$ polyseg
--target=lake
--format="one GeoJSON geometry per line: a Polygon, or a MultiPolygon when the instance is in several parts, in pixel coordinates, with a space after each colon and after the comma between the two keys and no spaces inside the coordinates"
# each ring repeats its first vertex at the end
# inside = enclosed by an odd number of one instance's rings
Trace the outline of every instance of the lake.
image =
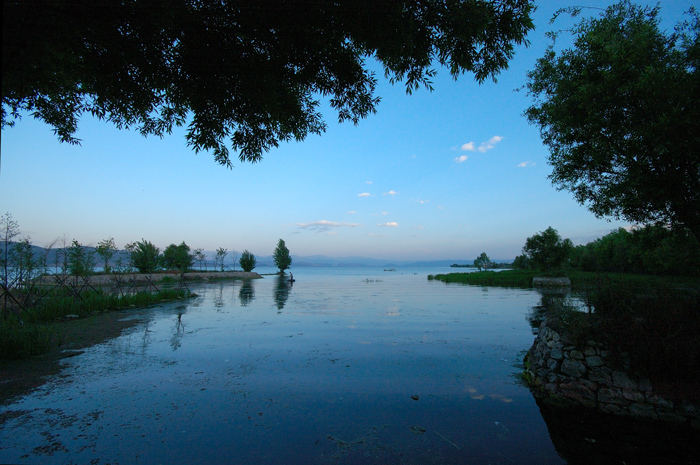
{"type": "Polygon", "coordinates": [[[518,380],[523,356],[535,339],[528,318],[542,298],[535,290],[486,288],[429,281],[426,275],[454,271],[450,268],[385,271],[371,268],[296,268],[293,285],[273,275],[257,280],[190,285],[198,297],[129,313],[124,318],[137,318],[140,322],[119,337],[66,360],[64,371],[39,389],[0,410],[7,419],[0,430],[0,462],[62,464],[66,463],[317,464],[562,464],[534,398],[518,380]]]}

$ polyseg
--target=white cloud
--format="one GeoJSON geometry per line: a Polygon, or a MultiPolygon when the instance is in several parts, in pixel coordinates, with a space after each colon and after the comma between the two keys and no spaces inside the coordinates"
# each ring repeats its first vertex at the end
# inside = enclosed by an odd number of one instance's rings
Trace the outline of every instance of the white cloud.
{"type": "Polygon", "coordinates": [[[358,212],[354,211],[350,210],[352,211],[348,211],[348,214],[355,214],[358,212]]]}
{"type": "Polygon", "coordinates": [[[357,223],[336,222],[324,220],[314,222],[306,223],[297,223],[297,226],[302,229],[307,229],[312,231],[321,232],[327,232],[331,231],[336,228],[345,227],[349,227],[353,228],[362,225],[357,223]]]}
{"type": "Polygon", "coordinates": [[[398,193],[392,190],[389,191],[382,194],[385,195],[395,195],[398,193]]]}
{"type": "Polygon", "coordinates": [[[370,193],[362,193],[357,195],[359,196],[357,197],[369,197],[370,195],[370,193]]]}
{"type": "Polygon", "coordinates": [[[388,212],[384,211],[386,212],[382,212],[382,215],[388,215],[388,212]]]}
{"type": "Polygon", "coordinates": [[[474,142],[470,142],[465,144],[464,144],[461,146],[461,150],[466,151],[473,151],[475,150],[475,146],[474,142]]]}
{"type": "Polygon", "coordinates": [[[468,158],[468,156],[467,155],[463,155],[459,157],[457,157],[454,159],[456,163],[461,163],[465,162],[468,158]]]}
{"type": "Polygon", "coordinates": [[[525,161],[520,163],[517,166],[522,168],[534,166],[537,164],[531,161],[525,161]]]}
{"type": "Polygon", "coordinates": [[[366,181],[366,184],[370,184],[370,185],[374,183],[371,181],[366,181]]]}
{"type": "Polygon", "coordinates": [[[378,226],[387,227],[398,227],[398,223],[396,222],[388,222],[386,223],[378,224],[378,226]]]}
{"type": "Polygon", "coordinates": [[[425,204],[429,202],[429,200],[419,200],[421,199],[417,200],[417,202],[421,204],[425,204]]]}
{"type": "Polygon", "coordinates": [[[486,142],[484,142],[479,146],[478,150],[483,153],[494,148],[496,144],[500,142],[504,138],[501,136],[494,136],[486,142]]]}
{"type": "MultiPolygon", "coordinates": [[[[483,153],[494,148],[496,144],[497,144],[505,138],[501,136],[494,136],[485,142],[482,142],[477,148],[473,140],[461,146],[461,151],[478,151],[483,153]]],[[[468,159],[464,156],[454,160],[460,163],[468,159]]]]}

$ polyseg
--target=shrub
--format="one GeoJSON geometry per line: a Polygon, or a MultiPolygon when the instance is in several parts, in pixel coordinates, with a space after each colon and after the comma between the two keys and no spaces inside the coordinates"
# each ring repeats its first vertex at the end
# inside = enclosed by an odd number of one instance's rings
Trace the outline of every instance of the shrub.
{"type": "Polygon", "coordinates": [[[183,241],[180,245],[170,244],[165,250],[163,254],[163,262],[167,269],[176,269],[184,273],[190,268],[191,268],[194,262],[194,258],[190,251],[190,247],[183,241]]]}
{"type": "Polygon", "coordinates": [[[131,256],[135,267],[142,273],[151,273],[160,268],[161,258],[159,248],[150,242],[142,239],[142,241],[135,243],[131,256]]]}
{"type": "Polygon", "coordinates": [[[250,272],[255,268],[257,261],[255,258],[255,256],[246,249],[242,253],[239,262],[243,271],[246,272],[250,272]]]}

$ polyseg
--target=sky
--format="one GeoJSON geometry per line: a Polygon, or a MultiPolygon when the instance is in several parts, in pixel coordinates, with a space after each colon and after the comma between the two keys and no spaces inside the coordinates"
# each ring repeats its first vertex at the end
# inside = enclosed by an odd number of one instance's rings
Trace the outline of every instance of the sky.
{"type": "MultiPolygon", "coordinates": [[[[329,126],[326,132],[299,142],[284,143],[253,164],[236,161],[230,170],[215,163],[212,154],[188,149],[182,129],[162,139],[119,130],[106,123],[83,116],[76,136],[83,141],[79,147],[58,142],[50,127],[27,115],[12,128],[2,129],[0,169],[0,213],[9,212],[34,245],[46,246],[62,235],[88,246],[113,237],[118,247],[145,238],[161,248],[184,241],[193,249],[241,251],[246,249],[258,256],[271,255],[281,237],[293,255],[355,256],[399,260],[472,260],[485,251],[494,260],[509,260],[520,254],[526,238],[551,226],[576,244],[585,244],[629,223],[596,218],[567,191],[556,191],[547,177],[551,172],[537,126],[530,125],[522,114],[532,101],[522,89],[527,75],[549,43],[545,32],[572,24],[570,19],[548,24],[553,13],[568,2],[539,2],[534,17],[536,29],[529,34],[530,48],[519,47],[509,67],[498,76],[498,82],[479,85],[467,74],[454,81],[446,70],[439,68],[432,93],[423,89],[406,96],[404,85],[390,85],[380,71],[377,93],[382,99],[377,113],[358,123],[337,123],[337,115],[326,105],[321,110],[329,126]]],[[[662,27],[669,30],[695,2],[661,0],[662,27]]],[[[602,1],[574,2],[570,4],[603,7],[614,2],[602,1]]]]}

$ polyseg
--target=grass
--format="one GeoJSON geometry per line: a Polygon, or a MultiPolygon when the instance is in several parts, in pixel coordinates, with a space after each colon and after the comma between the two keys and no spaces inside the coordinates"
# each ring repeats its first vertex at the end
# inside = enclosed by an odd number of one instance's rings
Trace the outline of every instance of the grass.
{"type": "Polygon", "coordinates": [[[572,283],[572,289],[584,291],[592,287],[599,287],[602,282],[607,282],[627,288],[642,289],[663,286],[700,290],[700,283],[697,277],[688,276],[675,277],[625,274],[621,273],[601,273],[577,271],[561,272],[551,272],[545,273],[532,270],[506,270],[498,272],[488,271],[465,273],[455,273],[432,275],[428,275],[428,280],[437,280],[447,283],[458,283],[471,285],[522,288],[531,288],[533,277],[569,277],[572,283]]]}
{"type": "Polygon", "coordinates": [[[538,275],[536,272],[527,270],[509,270],[500,272],[488,271],[466,273],[455,273],[432,275],[427,276],[429,280],[438,280],[447,283],[458,283],[482,286],[494,286],[503,287],[526,288],[531,288],[532,278],[538,275]]]}
{"type": "Polygon", "coordinates": [[[86,291],[77,296],[65,290],[56,289],[35,300],[33,304],[20,313],[21,321],[15,313],[9,312],[0,322],[0,360],[16,360],[46,353],[63,342],[58,326],[60,321],[68,315],[83,317],[93,314],[124,309],[145,307],[167,301],[188,297],[190,292],[180,289],[168,289],[157,292],[142,292],[123,295],[106,293],[100,289],[86,291]]]}

